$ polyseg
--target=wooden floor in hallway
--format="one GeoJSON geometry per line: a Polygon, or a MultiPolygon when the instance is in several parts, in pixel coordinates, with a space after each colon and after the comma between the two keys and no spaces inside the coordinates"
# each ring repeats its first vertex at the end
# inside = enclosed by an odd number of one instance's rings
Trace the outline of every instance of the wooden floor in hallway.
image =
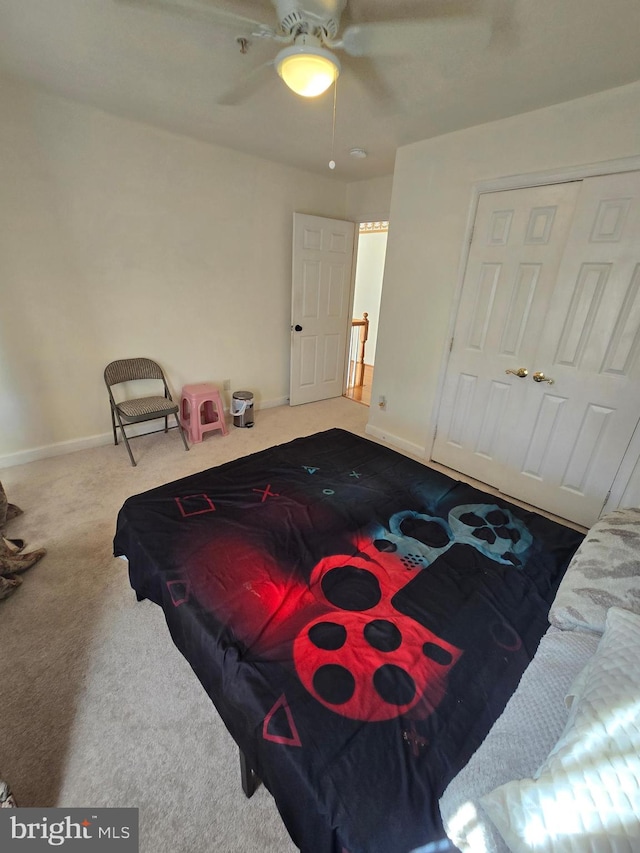
{"type": "MultiPolygon", "coordinates": [[[[343,396],[370,407],[374,366],[365,364],[364,369],[363,384],[360,386],[349,386],[343,396]]],[[[353,375],[351,371],[349,375],[353,375]]]]}

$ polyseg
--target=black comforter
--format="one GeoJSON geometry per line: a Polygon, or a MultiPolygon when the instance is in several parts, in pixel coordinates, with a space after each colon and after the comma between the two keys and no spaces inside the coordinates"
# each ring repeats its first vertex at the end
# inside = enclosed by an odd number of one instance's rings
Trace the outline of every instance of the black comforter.
{"type": "Polygon", "coordinates": [[[436,803],[445,786],[475,751],[510,697],[547,627],[547,613],[564,570],[582,537],[572,530],[451,479],[397,453],[336,428],[284,444],[127,499],[118,517],[114,554],[128,557],[131,583],[139,598],[149,598],[163,608],[172,639],[191,665],[247,759],[272,794],[294,842],[306,853],[400,853],[447,850],[436,803]]]}

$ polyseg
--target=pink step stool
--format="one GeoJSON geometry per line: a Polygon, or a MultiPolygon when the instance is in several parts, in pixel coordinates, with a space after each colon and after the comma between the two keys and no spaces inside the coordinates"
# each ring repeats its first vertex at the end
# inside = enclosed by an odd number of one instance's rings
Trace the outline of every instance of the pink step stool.
{"type": "Polygon", "coordinates": [[[228,432],[226,425],[223,405],[220,393],[216,386],[210,383],[186,384],[182,389],[180,412],[180,420],[182,427],[186,430],[191,443],[200,443],[205,432],[213,430],[219,430],[226,436],[228,432]]]}

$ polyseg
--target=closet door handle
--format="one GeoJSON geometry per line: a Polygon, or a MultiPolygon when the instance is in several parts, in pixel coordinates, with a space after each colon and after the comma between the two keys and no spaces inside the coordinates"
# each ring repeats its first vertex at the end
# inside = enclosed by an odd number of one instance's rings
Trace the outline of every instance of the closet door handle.
{"type": "Polygon", "coordinates": [[[520,378],[525,378],[528,374],[528,370],[522,367],[517,369],[509,369],[505,370],[505,374],[512,374],[520,378]]]}
{"type": "Polygon", "coordinates": [[[554,379],[548,377],[542,372],[535,372],[532,377],[534,381],[538,383],[542,382],[546,382],[551,385],[554,384],[554,379]]]}

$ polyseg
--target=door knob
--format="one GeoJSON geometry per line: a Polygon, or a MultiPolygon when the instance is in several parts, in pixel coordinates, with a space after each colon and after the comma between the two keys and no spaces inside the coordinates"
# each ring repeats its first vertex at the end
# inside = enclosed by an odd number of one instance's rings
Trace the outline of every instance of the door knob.
{"type": "Polygon", "coordinates": [[[294,328],[296,332],[299,332],[303,330],[303,328],[301,325],[297,324],[296,324],[294,328]]]}
{"type": "Polygon", "coordinates": [[[544,372],[535,372],[532,377],[534,381],[539,383],[542,382],[546,382],[549,384],[554,384],[554,379],[545,376],[544,372]]]}
{"type": "Polygon", "coordinates": [[[525,368],[518,368],[517,370],[509,369],[505,370],[505,374],[512,374],[520,378],[525,378],[528,374],[528,370],[525,368]]]}

